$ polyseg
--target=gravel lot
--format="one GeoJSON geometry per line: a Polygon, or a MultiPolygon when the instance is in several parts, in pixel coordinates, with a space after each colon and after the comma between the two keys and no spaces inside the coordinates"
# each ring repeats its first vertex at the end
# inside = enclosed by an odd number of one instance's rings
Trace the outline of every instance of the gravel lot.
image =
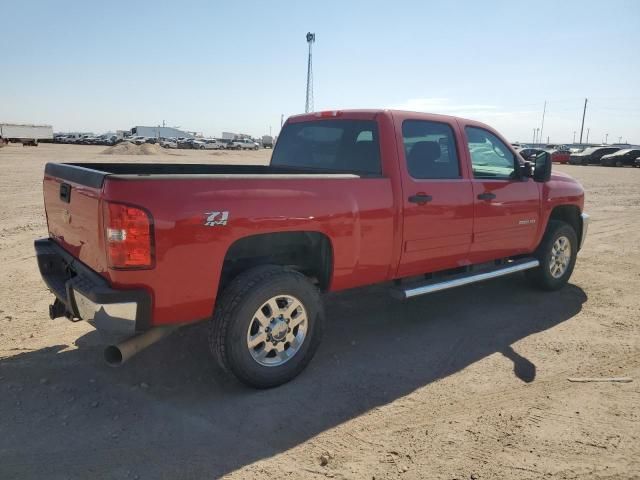
{"type": "Polygon", "coordinates": [[[204,339],[206,325],[190,326],[149,349],[120,370],[103,365],[100,335],[85,324],[47,318],[50,296],[39,277],[31,243],[46,232],[40,183],[46,161],[268,162],[269,151],[247,152],[174,151],[156,156],[103,156],[101,147],[40,144],[39,148],[0,147],[0,266],[0,479],[96,479],[257,478],[439,479],[640,478],[640,169],[567,166],[553,166],[580,179],[587,192],[586,211],[593,216],[590,231],[569,286],[556,293],[531,291],[519,275],[399,303],[393,300],[379,286],[327,297],[328,329],[317,357],[300,377],[283,387],[267,391],[252,391],[221,375],[211,362],[204,339]],[[570,383],[566,377],[632,376],[632,383],[570,383]]]}

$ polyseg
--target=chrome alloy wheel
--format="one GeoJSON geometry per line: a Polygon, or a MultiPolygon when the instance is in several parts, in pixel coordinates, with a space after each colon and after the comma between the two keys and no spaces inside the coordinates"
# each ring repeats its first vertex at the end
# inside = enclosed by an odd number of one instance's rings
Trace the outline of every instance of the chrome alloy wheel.
{"type": "Polygon", "coordinates": [[[552,277],[557,279],[563,276],[567,269],[571,260],[571,245],[569,239],[565,236],[561,236],[557,238],[552,247],[551,254],[551,258],[549,264],[550,273],[552,277]]]}
{"type": "Polygon", "coordinates": [[[307,313],[299,299],[289,295],[279,295],[271,298],[262,305],[255,313],[247,331],[247,346],[254,360],[262,366],[280,366],[293,357],[299,350],[305,339],[308,326],[307,313]]]}

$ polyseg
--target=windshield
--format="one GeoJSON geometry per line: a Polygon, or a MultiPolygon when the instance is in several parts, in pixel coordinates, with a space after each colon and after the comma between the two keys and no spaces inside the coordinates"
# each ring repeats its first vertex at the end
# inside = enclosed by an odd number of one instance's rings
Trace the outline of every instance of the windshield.
{"type": "Polygon", "coordinates": [[[335,120],[321,120],[286,124],[280,135],[271,159],[271,166],[284,166],[326,171],[359,173],[379,175],[381,170],[377,125],[375,121],[365,120],[335,120]]]}

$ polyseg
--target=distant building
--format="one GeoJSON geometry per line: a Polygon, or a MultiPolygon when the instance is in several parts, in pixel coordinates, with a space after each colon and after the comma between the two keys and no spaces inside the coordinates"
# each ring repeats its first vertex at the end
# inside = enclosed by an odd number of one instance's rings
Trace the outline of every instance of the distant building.
{"type": "Polygon", "coordinates": [[[176,138],[180,137],[189,138],[194,138],[193,134],[171,127],[164,127],[136,126],[131,129],[131,134],[134,136],[141,136],[153,138],[176,138]]]}

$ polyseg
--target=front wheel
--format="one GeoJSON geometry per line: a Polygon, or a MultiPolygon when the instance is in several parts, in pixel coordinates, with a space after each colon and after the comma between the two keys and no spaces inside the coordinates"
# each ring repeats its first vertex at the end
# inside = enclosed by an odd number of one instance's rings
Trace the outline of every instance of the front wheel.
{"type": "Polygon", "coordinates": [[[318,289],[303,275],[291,269],[270,265],[253,268],[237,276],[222,294],[210,324],[209,344],[212,352],[222,368],[234,374],[241,382],[256,388],[271,388],[292,380],[303,370],[312,358],[321,340],[324,314],[318,289]]]}
{"type": "Polygon", "coordinates": [[[534,256],[539,260],[540,264],[537,268],[527,271],[526,276],[533,285],[544,290],[557,290],[564,286],[569,280],[575,265],[578,245],[576,232],[569,224],[560,221],[550,220],[545,234],[534,256]]]}

